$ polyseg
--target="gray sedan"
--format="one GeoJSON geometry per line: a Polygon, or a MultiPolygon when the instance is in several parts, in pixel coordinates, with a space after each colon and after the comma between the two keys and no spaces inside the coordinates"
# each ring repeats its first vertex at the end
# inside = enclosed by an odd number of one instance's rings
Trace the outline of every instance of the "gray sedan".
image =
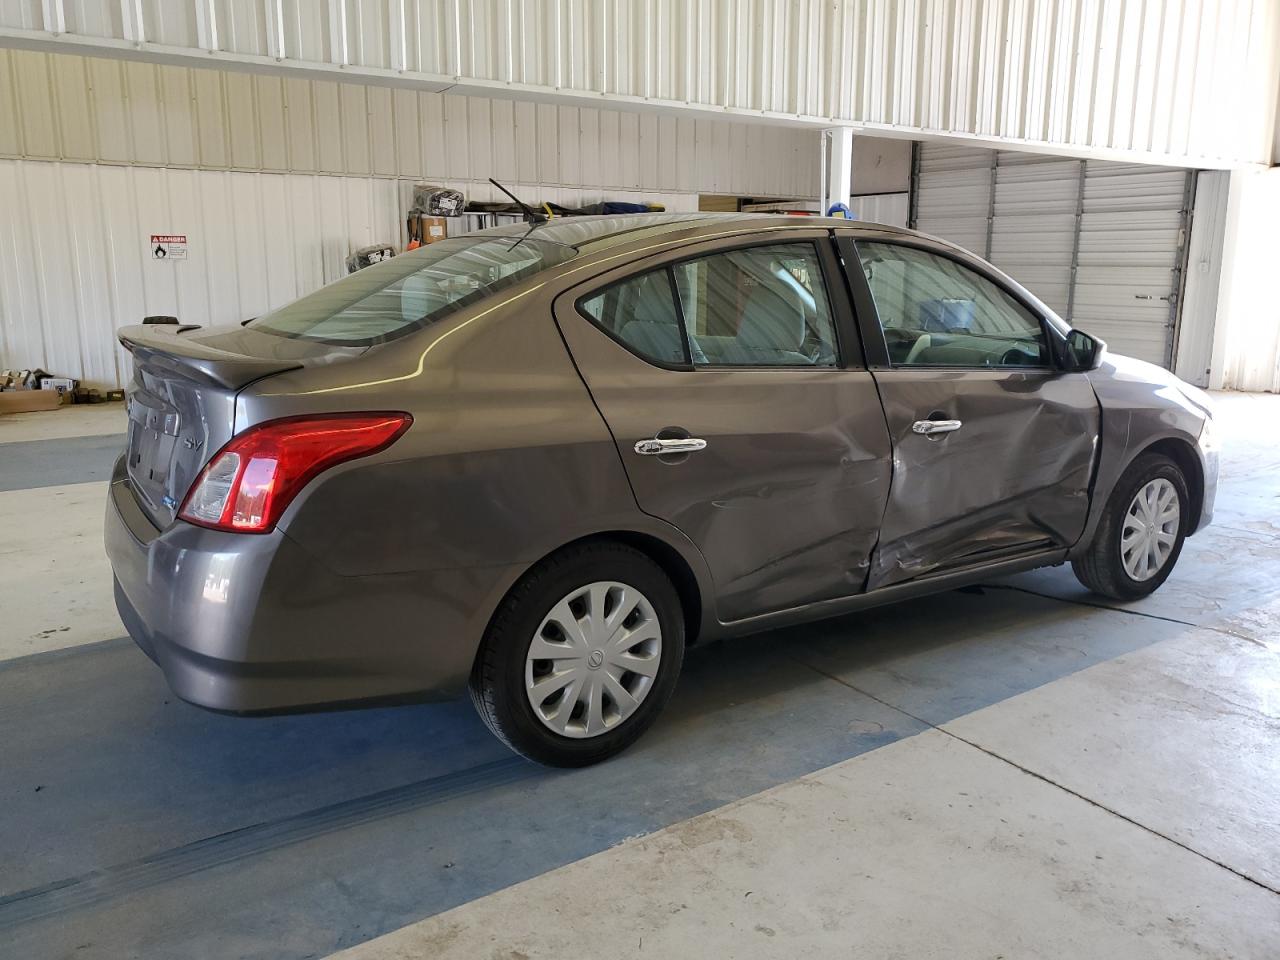
{"type": "Polygon", "coordinates": [[[489,727],[519,753],[566,767],[594,763],[626,747],[654,721],[673,691],[686,645],[905,600],[996,576],[1066,562],[1092,591],[1124,601],[1150,594],[1171,574],[1184,540],[1211,519],[1218,465],[1207,398],[1162,369],[1109,353],[991,265],[945,242],[900,229],[824,219],[700,214],[578,218],[501,228],[432,244],[359,272],[237,328],[138,325],[119,332],[134,361],[127,446],[111,481],[105,534],[120,616],[181,698],[217,711],[256,713],[455,696],[467,689],[489,727]]]}

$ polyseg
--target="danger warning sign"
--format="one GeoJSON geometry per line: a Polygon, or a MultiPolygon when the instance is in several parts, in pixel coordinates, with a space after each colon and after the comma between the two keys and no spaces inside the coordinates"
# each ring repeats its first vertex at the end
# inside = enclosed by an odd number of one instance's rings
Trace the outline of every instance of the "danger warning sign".
{"type": "Polygon", "coordinates": [[[149,236],[153,259],[163,260],[168,259],[187,259],[187,235],[158,235],[154,234],[149,236]]]}

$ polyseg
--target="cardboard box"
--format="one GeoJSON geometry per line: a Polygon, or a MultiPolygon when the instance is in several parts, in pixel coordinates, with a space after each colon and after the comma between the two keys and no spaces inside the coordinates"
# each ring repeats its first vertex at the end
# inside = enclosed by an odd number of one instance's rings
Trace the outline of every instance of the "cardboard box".
{"type": "Polygon", "coordinates": [[[40,378],[39,383],[40,390],[53,390],[61,394],[69,394],[73,393],[78,384],[77,380],[70,378],[46,376],[40,378]]]}
{"type": "Polygon", "coordinates": [[[37,390],[8,390],[0,391],[0,414],[26,412],[57,409],[63,396],[56,390],[37,390]]]}
{"type": "Polygon", "coordinates": [[[443,217],[425,217],[420,217],[422,225],[422,241],[424,245],[442,240],[447,238],[447,219],[443,217]]]}

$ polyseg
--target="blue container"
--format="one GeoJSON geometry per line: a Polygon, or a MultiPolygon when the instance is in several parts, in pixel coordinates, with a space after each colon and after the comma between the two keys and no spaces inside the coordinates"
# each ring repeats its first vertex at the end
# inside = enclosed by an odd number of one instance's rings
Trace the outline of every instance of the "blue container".
{"type": "Polygon", "coordinates": [[[921,302],[919,306],[918,329],[928,332],[967,332],[973,329],[976,316],[976,304],[974,300],[958,299],[937,299],[921,302]]]}

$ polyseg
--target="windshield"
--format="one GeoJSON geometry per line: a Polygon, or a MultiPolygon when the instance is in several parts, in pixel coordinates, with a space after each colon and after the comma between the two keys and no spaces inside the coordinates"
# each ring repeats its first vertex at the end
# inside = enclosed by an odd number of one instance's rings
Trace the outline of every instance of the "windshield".
{"type": "Polygon", "coordinates": [[[248,326],[261,332],[346,346],[365,346],[386,342],[423,327],[537,273],[570,259],[576,252],[573,247],[530,239],[520,243],[510,237],[460,238],[437,242],[356,272],[290,304],[251,321],[248,326]]]}

